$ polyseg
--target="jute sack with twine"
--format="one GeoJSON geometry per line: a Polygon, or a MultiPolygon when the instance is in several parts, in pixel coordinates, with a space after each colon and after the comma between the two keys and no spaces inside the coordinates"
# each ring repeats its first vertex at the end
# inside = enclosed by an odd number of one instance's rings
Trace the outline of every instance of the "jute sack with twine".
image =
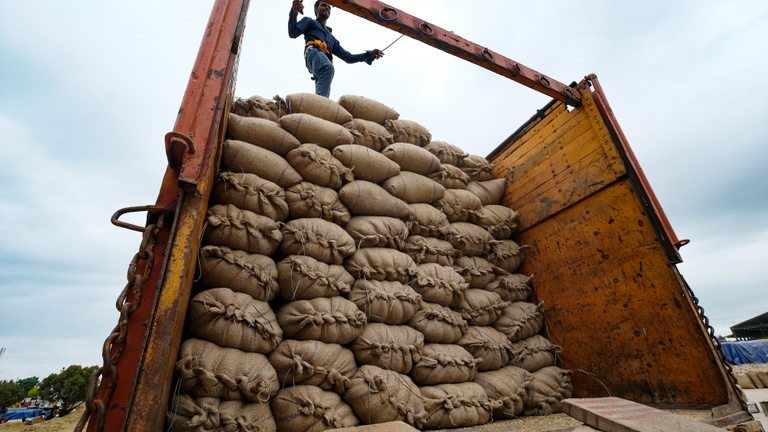
{"type": "Polygon", "coordinates": [[[488,205],[498,205],[500,202],[506,187],[506,178],[501,178],[499,179],[495,179],[477,182],[474,181],[467,184],[466,189],[475,195],[479,198],[483,206],[488,205]]]}
{"type": "Polygon", "coordinates": [[[463,150],[456,146],[443,141],[433,141],[427,144],[422,147],[427,150],[436,156],[437,156],[441,163],[456,166],[458,167],[461,163],[469,154],[465,153],[463,150]]]}
{"type": "Polygon", "coordinates": [[[215,205],[209,208],[206,215],[206,226],[204,232],[204,243],[212,245],[225,246],[232,249],[241,250],[256,254],[271,255],[276,251],[282,240],[282,236],[279,223],[265,216],[258,215],[249,211],[239,209],[232,204],[225,205],[215,205]]]}
{"type": "Polygon", "coordinates": [[[469,155],[462,160],[459,167],[469,176],[472,181],[487,181],[492,179],[493,165],[487,161],[484,157],[477,155],[469,155]]]}
{"type": "Polygon", "coordinates": [[[314,340],[301,341],[297,340],[285,340],[268,356],[270,364],[274,367],[282,387],[287,388],[297,384],[317,386],[324,390],[333,391],[341,395],[348,389],[351,378],[357,369],[353,353],[348,349],[338,344],[329,344],[314,340]]]}
{"type": "Polygon", "coordinates": [[[381,323],[369,323],[350,346],[358,365],[372,365],[403,374],[409,374],[414,364],[420,360],[424,344],[423,334],[408,326],[400,325],[389,325],[381,323]]]}
{"type": "Polygon", "coordinates": [[[253,174],[272,182],[283,188],[287,188],[302,181],[301,175],[281,156],[273,152],[242,141],[232,140],[225,140],[222,148],[221,168],[233,172],[245,172],[253,174]]]}
{"type": "Polygon", "coordinates": [[[366,315],[368,322],[379,322],[396,325],[402,324],[411,319],[421,305],[422,297],[412,289],[409,285],[394,281],[381,281],[362,279],[358,279],[354,284],[347,298],[358,306],[366,315]]]}
{"type": "Polygon", "coordinates": [[[279,388],[276,372],[263,354],[245,352],[231,348],[223,348],[211,342],[191,338],[184,341],[181,345],[178,359],[175,365],[175,370],[181,381],[180,390],[196,397],[212,397],[233,400],[245,399],[254,402],[265,403],[276,394],[279,388]]]}
{"type": "Polygon", "coordinates": [[[230,114],[228,120],[228,124],[226,132],[226,139],[242,141],[271,151],[281,156],[285,156],[286,154],[300,145],[299,140],[285,130],[277,123],[273,121],[254,117],[241,117],[234,114],[230,114]]]}
{"type": "Polygon", "coordinates": [[[460,256],[454,260],[454,268],[464,279],[468,284],[470,288],[484,288],[496,279],[497,274],[504,274],[502,270],[492,264],[486,259],[479,257],[460,256]]]}
{"type": "Polygon", "coordinates": [[[766,387],[758,375],[759,374],[755,371],[747,371],[747,374],[751,380],[754,384],[755,388],[760,389],[764,388],[766,387]]]}
{"type": "Polygon", "coordinates": [[[734,373],[738,385],[743,389],[756,389],[756,387],[749,375],[746,373],[734,373]]]}
{"type": "Polygon", "coordinates": [[[432,386],[419,386],[424,402],[424,408],[427,414],[424,426],[427,429],[436,429],[478,426],[490,422],[492,418],[492,411],[500,405],[490,400],[480,385],[470,382],[455,384],[443,384],[432,386]]]}
{"type": "Polygon", "coordinates": [[[398,120],[388,120],[384,122],[384,126],[392,135],[395,142],[409,143],[419,146],[428,145],[432,138],[431,134],[425,127],[414,121],[410,120],[396,119],[398,120]]]}
{"type": "Polygon", "coordinates": [[[503,368],[495,371],[479,372],[472,382],[480,385],[485,391],[490,400],[498,402],[502,405],[493,411],[494,418],[515,418],[521,414],[523,410],[526,397],[526,389],[534,378],[531,374],[523,369],[512,366],[507,366],[503,368]]]}
{"type": "Polygon", "coordinates": [[[421,359],[415,363],[409,375],[418,386],[469,382],[474,380],[477,372],[477,363],[473,356],[461,346],[454,344],[446,344],[426,343],[422,351],[421,359]]]}
{"type": "Polygon", "coordinates": [[[420,235],[426,237],[432,237],[442,239],[450,232],[450,223],[445,214],[438,209],[429,204],[416,203],[410,205],[412,216],[407,222],[410,235],[420,235]]]}
{"type": "Polygon", "coordinates": [[[223,171],[217,176],[211,196],[211,203],[218,204],[231,204],[241,209],[247,210],[270,218],[276,221],[283,221],[289,216],[289,209],[283,188],[272,182],[261,178],[254,174],[223,171]]]}
{"type": "Polygon", "coordinates": [[[343,183],[354,180],[354,176],[351,170],[345,166],[331,154],[329,150],[314,144],[304,144],[286,154],[286,159],[296,171],[300,173],[305,180],[323,187],[327,187],[336,190],[340,189],[343,183]]]}
{"type": "Polygon", "coordinates": [[[277,313],[277,320],[287,337],[300,340],[317,340],[327,343],[348,344],[358,337],[365,323],[366,316],[353,302],[341,297],[334,297],[330,298],[317,298],[309,300],[299,300],[287,303],[280,308],[277,313]]]}
{"type": "Polygon", "coordinates": [[[290,114],[280,118],[279,125],[293,135],[302,143],[314,143],[329,150],[339,145],[354,143],[354,138],[350,132],[343,126],[308,114],[290,114]]]}
{"type": "Polygon", "coordinates": [[[526,252],[534,247],[526,245],[521,246],[512,240],[500,240],[492,245],[491,254],[488,259],[494,265],[510,273],[514,273],[524,261],[526,252]]]}
{"type": "Polygon", "coordinates": [[[467,222],[452,222],[449,227],[449,234],[448,239],[455,249],[461,251],[464,256],[474,257],[487,256],[496,240],[489,232],[478,226],[467,222]]]}
{"type": "Polygon", "coordinates": [[[419,389],[407,375],[403,375],[393,371],[389,371],[372,365],[362,365],[351,379],[350,387],[342,398],[351,406],[357,416],[363,424],[375,424],[396,421],[401,421],[420,429],[424,426],[423,422],[425,415],[421,394],[419,389]]]}
{"type": "Polygon", "coordinates": [[[524,369],[530,372],[534,372],[545,367],[556,365],[557,356],[562,352],[562,347],[553,344],[543,336],[539,335],[535,335],[512,344],[512,351],[513,356],[510,364],[524,369]]]}
{"type": "Polygon", "coordinates": [[[544,323],[544,318],[543,303],[536,304],[520,301],[515,302],[504,308],[501,315],[492,325],[497,330],[506,335],[510,342],[514,343],[529,338],[538,334],[543,327],[544,323]]]}
{"type": "Polygon", "coordinates": [[[573,391],[573,387],[571,383],[571,371],[561,369],[557,367],[550,366],[532,373],[533,379],[527,389],[523,413],[521,414],[531,416],[540,416],[558,413],[562,411],[562,400],[572,397],[573,391]]]}
{"type": "Polygon", "coordinates": [[[233,250],[227,247],[207,245],[201,248],[199,256],[199,278],[197,282],[198,286],[205,288],[212,288],[225,287],[237,292],[244,293],[259,301],[270,301],[275,299],[278,293],[278,271],[274,262],[270,257],[238,250],[233,250]]]}
{"type": "Polygon", "coordinates": [[[433,154],[417,145],[407,142],[409,141],[402,142],[396,139],[396,142],[388,146],[381,151],[382,154],[390,159],[401,167],[401,171],[408,171],[423,175],[429,174],[439,170],[441,165],[440,160],[433,154]]]}
{"type": "Polygon", "coordinates": [[[366,216],[356,216],[342,227],[353,239],[357,248],[372,247],[386,247],[401,250],[409,233],[405,222],[400,219],[388,217],[366,216]]]}
{"type": "Polygon", "coordinates": [[[494,323],[502,314],[502,312],[510,303],[506,301],[502,301],[498,294],[480,289],[470,289],[465,292],[463,299],[458,305],[453,306],[462,316],[470,326],[488,326],[494,323]]]}
{"type": "Polygon", "coordinates": [[[417,275],[418,269],[416,265],[408,255],[402,252],[388,248],[363,248],[357,250],[344,261],[344,266],[348,272],[358,279],[366,279],[395,281],[403,283],[407,283],[417,275]]]}
{"type": "Polygon", "coordinates": [[[345,185],[339,190],[339,197],[341,201],[349,210],[354,216],[384,216],[405,219],[411,217],[411,210],[407,203],[389,194],[386,190],[374,183],[360,180],[356,180],[345,185]]]}
{"type": "Polygon", "coordinates": [[[453,266],[454,258],[458,253],[450,243],[446,241],[431,237],[426,237],[419,235],[412,235],[407,238],[404,245],[401,249],[410,256],[417,264],[428,263],[438,264],[442,266],[453,266]]]}
{"type": "Polygon", "coordinates": [[[308,218],[321,218],[339,225],[343,225],[349,221],[351,217],[349,211],[341,202],[336,191],[332,189],[315,185],[309,182],[302,182],[285,189],[286,201],[289,207],[289,216],[291,219],[308,218]]]}
{"type": "Polygon", "coordinates": [[[345,258],[351,255],[355,252],[354,240],[339,226],[323,219],[315,218],[304,218],[293,220],[285,224],[282,230],[283,240],[280,244],[280,252],[284,255],[308,255],[322,262],[329,264],[341,264],[345,258]]]}
{"type": "Polygon", "coordinates": [[[276,426],[269,403],[251,403],[240,400],[231,401],[208,397],[196,398],[190,395],[182,393],[175,396],[170,405],[166,415],[166,426],[168,431],[192,432],[239,431],[268,432],[276,432],[276,426]]]}
{"type": "Polygon", "coordinates": [[[446,189],[443,197],[433,202],[432,205],[444,213],[449,222],[466,222],[483,208],[479,198],[467,190],[459,189],[446,189]]]}
{"type": "Polygon", "coordinates": [[[352,171],[356,179],[368,181],[375,183],[380,183],[391,177],[400,173],[400,166],[382,154],[372,149],[356,144],[350,144],[348,145],[340,145],[333,149],[333,156],[352,171]]]}
{"type": "Polygon", "coordinates": [[[381,124],[360,118],[356,118],[351,121],[343,124],[352,134],[355,138],[356,143],[372,150],[377,153],[394,142],[392,135],[381,124]]]}
{"type": "Polygon", "coordinates": [[[359,426],[360,423],[349,405],[342,400],[340,396],[335,393],[323,390],[316,386],[304,385],[298,385],[280,390],[272,402],[271,406],[277,427],[277,432],[321,432],[326,430],[359,426]]]}
{"type": "Polygon", "coordinates": [[[254,95],[246,99],[238,98],[232,102],[232,113],[245,117],[255,117],[277,122],[280,116],[285,113],[275,101],[256,95],[254,95]]]}
{"type": "Polygon", "coordinates": [[[290,255],[282,260],[277,264],[280,297],[285,301],[306,300],[318,297],[331,297],[348,294],[355,280],[341,265],[329,265],[306,255],[290,255]]]}
{"type": "Polygon", "coordinates": [[[460,275],[450,266],[444,266],[434,263],[424,263],[417,266],[418,271],[416,279],[412,285],[413,289],[422,296],[423,300],[439,304],[443,306],[450,306],[461,302],[468,287],[468,285],[460,275]]]}
{"type": "Polygon", "coordinates": [[[375,100],[355,95],[342,95],[339,99],[338,103],[350,112],[354,118],[368,120],[379,124],[383,124],[388,120],[398,120],[399,114],[395,110],[382,103],[375,100]]]}
{"type": "Polygon", "coordinates": [[[268,303],[255,300],[249,295],[235,292],[227,288],[216,288],[203,291],[192,298],[189,305],[187,321],[190,334],[196,337],[214,342],[224,347],[236,348],[246,352],[269,353],[279,344],[283,337],[283,332],[278,324],[274,313],[268,303]]]}
{"type": "Polygon", "coordinates": [[[388,192],[394,196],[408,203],[430,203],[442,198],[445,192],[445,187],[434,181],[422,175],[408,171],[401,171],[399,174],[391,177],[382,183],[382,187],[388,192]]]}
{"type": "Polygon", "coordinates": [[[420,308],[406,324],[410,326],[423,334],[425,342],[432,343],[453,344],[459,341],[467,330],[468,326],[466,322],[460,314],[447,307],[425,301],[422,301],[420,308]]]}
{"type": "Polygon", "coordinates": [[[286,95],[285,100],[292,113],[308,114],[338,124],[343,124],[352,120],[352,114],[337,102],[325,97],[312,93],[297,93],[286,95]]]}
{"type": "Polygon", "coordinates": [[[451,188],[454,189],[465,189],[470,181],[469,177],[459,168],[448,164],[442,164],[439,170],[427,175],[427,177],[435,181],[447,189],[451,188]]]}
{"type": "Polygon", "coordinates": [[[532,294],[531,282],[534,275],[527,276],[523,274],[516,273],[512,274],[504,274],[498,275],[495,280],[484,287],[485,290],[495,292],[500,295],[503,300],[514,302],[526,301],[532,294]]]}
{"type": "Polygon", "coordinates": [[[507,365],[512,357],[512,353],[513,347],[505,335],[490,327],[469,326],[464,335],[457,343],[469,351],[478,362],[478,372],[486,371],[497,370],[507,365]]]}
{"type": "Polygon", "coordinates": [[[505,206],[497,205],[488,205],[483,207],[480,211],[475,213],[470,219],[477,225],[485,229],[495,238],[499,240],[509,239],[516,230],[519,222],[519,216],[517,212],[505,206]]]}

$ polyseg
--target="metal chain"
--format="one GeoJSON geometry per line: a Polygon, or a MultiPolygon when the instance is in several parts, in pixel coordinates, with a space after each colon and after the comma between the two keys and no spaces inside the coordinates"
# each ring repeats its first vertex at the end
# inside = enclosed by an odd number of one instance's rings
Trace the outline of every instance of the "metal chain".
{"type": "Polygon", "coordinates": [[[121,313],[117,324],[105,341],[102,350],[103,366],[96,370],[90,380],[85,403],[85,410],[76,427],[74,432],[82,432],[88,423],[93,413],[97,413],[95,430],[99,432],[103,431],[106,417],[106,411],[117,384],[118,373],[116,364],[125,347],[129,319],[132,313],[141,306],[141,292],[143,285],[151,276],[154,262],[154,255],[152,251],[155,246],[158,234],[163,227],[165,213],[161,213],[156,224],[149,224],[143,230],[142,240],[139,250],[134,256],[128,268],[127,276],[128,282],[116,300],[116,308],[121,313]],[[103,380],[109,380],[102,400],[97,398],[100,388],[104,386],[103,380]],[[136,273],[141,263],[145,263],[144,272],[140,275],[136,273]]]}

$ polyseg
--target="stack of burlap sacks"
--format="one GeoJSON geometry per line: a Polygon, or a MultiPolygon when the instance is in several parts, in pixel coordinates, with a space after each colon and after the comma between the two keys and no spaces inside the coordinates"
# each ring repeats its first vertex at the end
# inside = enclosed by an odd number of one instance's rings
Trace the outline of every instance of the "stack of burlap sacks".
{"type": "Polygon", "coordinates": [[[560,348],[539,335],[544,323],[542,306],[529,302],[531,277],[516,273],[527,249],[510,240],[519,220],[515,211],[499,204],[505,187],[505,179],[492,179],[490,163],[445,142],[433,141],[427,129],[378,102],[358,96],[344,96],[337,102],[308,93],[269,100],[258,97],[236,101],[229,119],[219,173],[211,198],[199,259],[199,273],[188,311],[186,335],[176,367],[180,390],[169,407],[168,421],[173,430],[244,430],[305,432],[400,420],[422,429],[481,425],[495,419],[559,412],[561,400],[571,396],[570,373],[555,366],[560,348]]]}

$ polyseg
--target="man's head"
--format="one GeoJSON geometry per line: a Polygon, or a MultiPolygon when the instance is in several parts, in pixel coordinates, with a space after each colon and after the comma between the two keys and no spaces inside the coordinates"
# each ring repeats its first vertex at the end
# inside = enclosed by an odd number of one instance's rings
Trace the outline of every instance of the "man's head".
{"type": "Polygon", "coordinates": [[[316,17],[322,20],[326,20],[330,17],[331,7],[329,4],[321,1],[316,1],[314,7],[316,17]]]}

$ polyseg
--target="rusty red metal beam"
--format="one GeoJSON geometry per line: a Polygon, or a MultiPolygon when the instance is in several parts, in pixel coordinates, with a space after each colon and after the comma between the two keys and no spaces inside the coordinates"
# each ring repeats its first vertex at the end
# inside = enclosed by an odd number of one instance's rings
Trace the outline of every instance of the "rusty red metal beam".
{"type": "Polygon", "coordinates": [[[447,30],[376,0],[326,0],[327,3],[382,26],[386,27],[503,76],[572,106],[578,105],[581,97],[580,90],[570,87],[487,48],[467,40],[447,30]]]}

